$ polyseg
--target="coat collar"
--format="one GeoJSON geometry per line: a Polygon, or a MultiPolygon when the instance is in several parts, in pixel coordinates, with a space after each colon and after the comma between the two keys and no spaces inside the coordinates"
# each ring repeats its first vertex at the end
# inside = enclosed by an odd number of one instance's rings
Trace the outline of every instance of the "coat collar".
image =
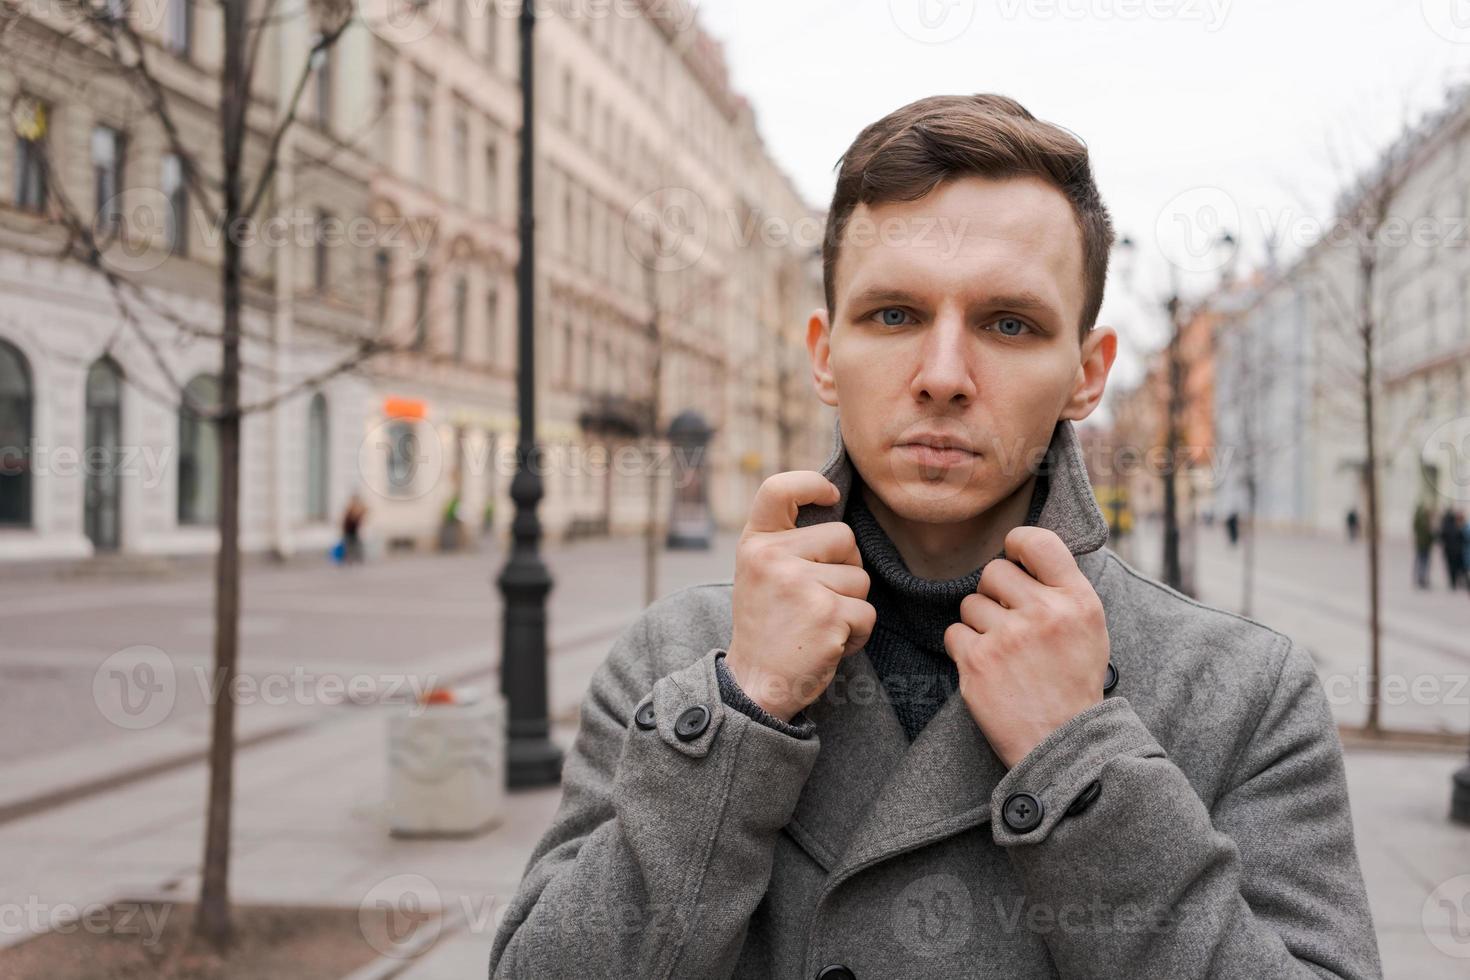
{"type": "MultiPolygon", "coordinates": [[[[829,888],[865,866],[989,821],[991,791],[1006,773],[956,691],[910,745],[865,652],[843,659],[831,685],[805,712],[815,723],[822,747],[787,830],[832,875],[829,888]]],[[[1036,523],[1057,533],[1077,558],[1085,574],[1095,585],[1103,564],[1100,552],[1110,529],[1095,499],[1072,421],[1059,420],[1041,467],[1049,474],[1049,491],[1036,523]]],[[[799,508],[796,524],[802,526],[842,519],[854,482],[854,466],[847,455],[837,420],[832,453],[821,471],[841,492],[832,506],[808,505],[799,508]]]]}

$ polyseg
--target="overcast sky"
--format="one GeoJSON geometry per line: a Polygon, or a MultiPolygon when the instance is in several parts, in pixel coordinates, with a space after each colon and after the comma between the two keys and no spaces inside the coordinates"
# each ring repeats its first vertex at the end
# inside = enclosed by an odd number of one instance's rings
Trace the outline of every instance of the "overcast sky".
{"type": "Polygon", "coordinates": [[[1137,378],[1140,354],[1163,340],[1163,322],[1144,301],[1162,293],[1168,280],[1166,252],[1183,268],[1186,291],[1199,292],[1216,280],[1223,253],[1207,254],[1201,244],[1216,216],[1242,240],[1241,270],[1261,260],[1267,231],[1275,226],[1287,244],[1309,240],[1315,221],[1325,218],[1347,158],[1359,164],[1409,122],[1442,103],[1445,86],[1470,79],[1470,3],[1465,0],[984,0],[701,0],[698,14],[709,31],[724,42],[735,86],[753,102],[767,146],[811,203],[824,209],[832,191],[834,163],[860,129],[894,108],[931,93],[997,92],[1015,97],[1038,116],[1069,128],[1089,143],[1099,183],[1119,231],[1138,241],[1129,290],[1114,280],[1102,316],[1120,330],[1122,352],[1110,388],[1137,378]]]}

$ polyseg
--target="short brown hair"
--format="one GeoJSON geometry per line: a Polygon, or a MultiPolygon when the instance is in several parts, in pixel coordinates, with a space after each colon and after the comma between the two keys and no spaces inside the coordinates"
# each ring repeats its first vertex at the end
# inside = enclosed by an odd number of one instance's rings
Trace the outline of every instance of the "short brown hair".
{"type": "Polygon", "coordinates": [[[1102,302],[1109,255],[1114,238],[1111,221],[1092,175],[1087,147],[1077,136],[1059,126],[1038,120],[1016,100],[991,93],[966,96],[931,96],[902,107],[865,128],[842,157],[823,242],[823,280],[828,311],[834,312],[835,271],[841,237],[856,206],[920,199],[947,180],[972,175],[993,178],[1036,176],[1054,185],[1070,202],[1082,235],[1084,300],[1079,328],[1083,336],[1094,327],[1102,302]]]}

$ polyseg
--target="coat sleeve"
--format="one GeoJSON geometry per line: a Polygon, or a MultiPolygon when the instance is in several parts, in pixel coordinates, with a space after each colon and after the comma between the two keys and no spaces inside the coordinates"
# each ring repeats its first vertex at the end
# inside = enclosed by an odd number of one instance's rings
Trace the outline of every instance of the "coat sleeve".
{"type": "Polygon", "coordinates": [[[1248,978],[1368,980],[1382,977],[1374,929],[1356,854],[1340,744],[1327,700],[1310,659],[1286,637],[1279,637],[1274,652],[1279,662],[1274,688],[1216,803],[1208,808],[1123,698],[1109,698],[1061,727],[1009,772],[992,794],[993,832],[1021,876],[1030,923],[1040,923],[1058,970],[1068,980],[1125,976],[1244,980],[1248,978]],[[1004,822],[1005,801],[1017,792],[1029,792],[1043,802],[1044,817],[1036,827],[1019,834],[1004,822]],[[1067,809],[1094,780],[1101,788],[1090,805],[1068,817],[1067,809]]]}
{"type": "Polygon", "coordinates": [[[637,978],[727,977],[733,972],[752,914],[768,888],[776,837],[791,817],[820,745],[817,737],[797,738],[770,728],[723,703],[716,672],[717,649],[661,678],[649,677],[655,644],[665,642],[647,610],[619,639],[594,677],[581,707],[580,728],[563,770],[563,798],[550,828],[536,846],[521,883],[498,928],[490,958],[491,980],[539,980],[552,977],[637,978]],[[652,704],[652,729],[636,720],[639,707],[652,704]]]}

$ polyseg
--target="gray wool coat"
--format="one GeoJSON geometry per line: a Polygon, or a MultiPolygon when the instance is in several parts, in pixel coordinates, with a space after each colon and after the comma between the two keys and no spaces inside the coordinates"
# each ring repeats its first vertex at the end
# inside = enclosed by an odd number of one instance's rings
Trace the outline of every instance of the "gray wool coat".
{"type": "MultiPolygon", "coordinates": [[[[1061,421],[1047,453],[1052,487],[1038,522],[1066,541],[1104,603],[1117,682],[1102,702],[1065,724],[1007,772],[955,692],[910,745],[864,652],[845,658],[832,684],[807,710],[816,734],[804,740],[778,731],[722,704],[714,663],[731,636],[731,583],[689,587],[651,605],[618,640],[592,680],[564,772],[564,796],[497,931],[490,959],[491,978],[649,980],[656,978],[1121,978],[1266,980],[1381,977],[1378,952],[1354,843],[1339,739],[1312,661],[1290,638],[1254,621],[1194,601],[1135,571],[1104,546],[1108,529],[1094,499],[1072,423],[1061,421]],[[1005,801],[1029,793],[1042,817],[1017,820],[1005,801]]],[[[823,473],[843,491],[838,505],[802,507],[799,524],[840,519],[853,479],[840,431],[823,473]]]]}

